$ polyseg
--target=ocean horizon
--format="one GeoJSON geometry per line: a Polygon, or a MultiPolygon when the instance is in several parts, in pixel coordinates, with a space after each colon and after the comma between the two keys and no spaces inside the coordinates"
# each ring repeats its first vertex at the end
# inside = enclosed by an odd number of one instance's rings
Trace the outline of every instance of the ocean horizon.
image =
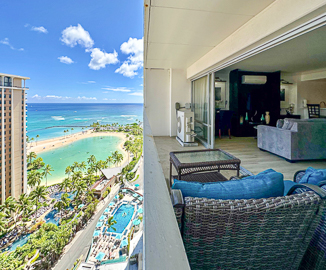
{"type": "Polygon", "coordinates": [[[143,103],[27,103],[27,137],[36,139],[36,135],[39,135],[38,141],[60,137],[65,135],[64,130],[69,130],[69,134],[80,132],[82,128],[88,126],[94,122],[98,122],[101,124],[107,124],[118,123],[122,125],[130,124],[136,122],[137,120],[142,122],[143,116],[143,103]]]}

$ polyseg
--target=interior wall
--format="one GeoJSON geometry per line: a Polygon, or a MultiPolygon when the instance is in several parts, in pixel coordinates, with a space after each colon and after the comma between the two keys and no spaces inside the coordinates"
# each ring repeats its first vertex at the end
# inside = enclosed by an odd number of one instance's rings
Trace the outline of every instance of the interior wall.
{"type": "Polygon", "coordinates": [[[170,136],[170,70],[164,69],[144,69],[144,106],[152,131],[153,136],[170,136]]]}
{"type": "Polygon", "coordinates": [[[170,136],[176,136],[177,134],[177,125],[175,105],[176,102],[180,103],[181,107],[185,107],[185,103],[191,103],[191,81],[187,79],[186,72],[186,70],[180,69],[170,69],[170,120],[171,118],[170,125],[170,136]]]}
{"type": "Polygon", "coordinates": [[[224,81],[226,81],[226,82],[225,99],[227,103],[226,104],[225,109],[222,110],[229,110],[229,99],[230,101],[229,96],[229,73],[227,72],[215,72],[215,78],[217,78],[217,77],[224,81]]]}
{"type": "MultiPolygon", "coordinates": [[[[307,108],[303,108],[303,100],[306,99],[308,104],[319,104],[323,101],[326,102],[326,79],[319,79],[321,80],[298,81],[298,103],[301,108],[300,115],[301,113],[302,118],[308,118],[308,115],[307,108]]],[[[321,110],[322,110],[321,114],[324,114],[324,108],[326,108],[326,107],[323,103],[321,106],[321,110]]]]}

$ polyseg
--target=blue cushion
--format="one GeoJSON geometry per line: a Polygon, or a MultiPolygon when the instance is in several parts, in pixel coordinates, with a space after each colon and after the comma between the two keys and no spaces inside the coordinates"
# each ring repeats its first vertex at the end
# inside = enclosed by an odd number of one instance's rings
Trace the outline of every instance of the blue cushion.
{"type": "Polygon", "coordinates": [[[288,192],[293,186],[297,184],[297,183],[290,180],[285,180],[284,183],[284,196],[286,196],[288,192]]]}
{"type": "Polygon", "coordinates": [[[282,174],[270,169],[254,176],[250,176],[239,180],[220,182],[205,183],[193,182],[189,182],[178,180],[174,180],[173,189],[180,189],[184,197],[198,197],[202,198],[230,200],[239,199],[256,199],[274,197],[283,196],[284,191],[283,176],[282,174]]]}
{"type": "Polygon", "coordinates": [[[300,179],[299,183],[306,183],[316,185],[320,182],[326,180],[326,169],[315,169],[311,167],[308,167],[304,176],[300,179]]]}

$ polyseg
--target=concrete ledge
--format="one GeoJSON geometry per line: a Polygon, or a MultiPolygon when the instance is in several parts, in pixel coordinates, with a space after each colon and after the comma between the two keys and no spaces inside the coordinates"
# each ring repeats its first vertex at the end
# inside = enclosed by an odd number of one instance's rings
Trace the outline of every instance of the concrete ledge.
{"type": "Polygon", "coordinates": [[[143,269],[154,269],[158,270],[175,269],[181,270],[190,268],[185,251],[183,243],[177,223],[164,176],[149,123],[146,115],[146,111],[144,108],[144,218],[143,222],[144,226],[144,240],[143,269]]]}

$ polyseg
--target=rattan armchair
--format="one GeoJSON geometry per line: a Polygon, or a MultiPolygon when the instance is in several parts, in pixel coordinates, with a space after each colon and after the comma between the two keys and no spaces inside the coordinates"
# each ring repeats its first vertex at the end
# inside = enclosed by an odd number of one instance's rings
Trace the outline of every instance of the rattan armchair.
{"type": "MultiPolygon", "coordinates": [[[[324,210],[322,217],[313,235],[312,239],[306,252],[303,258],[301,265],[299,269],[302,270],[310,269],[317,270],[326,270],[326,210],[324,210]]],[[[293,181],[298,183],[305,174],[305,170],[300,170],[295,173],[293,181]]],[[[326,181],[321,181],[318,185],[322,189],[326,191],[326,181]]],[[[305,190],[300,190],[301,193],[305,190]]]]}
{"type": "MultiPolygon", "coordinates": [[[[267,269],[297,270],[306,251],[313,234],[319,222],[325,207],[325,193],[318,187],[309,185],[311,189],[316,190],[275,198],[243,200],[218,200],[203,198],[183,197],[180,190],[172,190],[171,197],[184,243],[189,262],[192,269],[221,269],[225,270],[240,269],[267,269]]],[[[289,192],[293,192],[292,188],[289,192]]]]}

